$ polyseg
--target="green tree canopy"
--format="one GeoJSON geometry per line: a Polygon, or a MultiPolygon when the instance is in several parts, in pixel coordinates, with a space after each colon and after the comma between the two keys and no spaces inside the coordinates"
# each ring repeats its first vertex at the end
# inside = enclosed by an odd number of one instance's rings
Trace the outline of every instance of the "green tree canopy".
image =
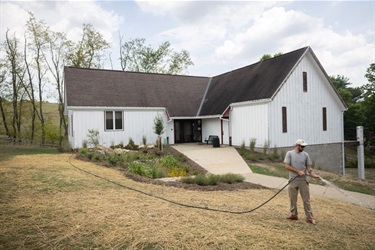
{"type": "Polygon", "coordinates": [[[146,45],[146,40],[143,38],[132,39],[126,42],[122,43],[122,37],[120,37],[120,62],[123,71],[129,71],[153,73],[178,74],[184,74],[188,67],[193,64],[188,51],[184,50],[180,52],[176,52],[171,48],[171,44],[168,42],[164,42],[156,49],[152,48],[151,45],[146,45]]]}
{"type": "Polygon", "coordinates": [[[271,56],[271,54],[264,54],[260,59],[260,61],[265,61],[265,60],[273,58],[279,56],[283,55],[283,53],[281,52],[274,54],[274,56],[271,56]]]}
{"type": "Polygon", "coordinates": [[[103,63],[104,52],[110,47],[108,42],[104,38],[102,34],[96,30],[92,24],[88,24],[84,23],[83,26],[82,36],[81,40],[75,43],[71,43],[70,53],[68,53],[67,58],[67,62],[72,66],[86,68],[101,68],[103,63]]]}

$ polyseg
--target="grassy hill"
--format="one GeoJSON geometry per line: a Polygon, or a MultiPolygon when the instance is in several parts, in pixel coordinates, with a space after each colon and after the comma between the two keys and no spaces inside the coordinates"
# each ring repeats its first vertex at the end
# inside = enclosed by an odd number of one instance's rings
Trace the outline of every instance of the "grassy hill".
{"type": "MultiPolygon", "coordinates": [[[[47,131],[46,143],[52,143],[56,141],[53,137],[59,132],[59,118],[58,103],[43,103],[43,112],[47,131]]],[[[30,102],[25,102],[22,104],[21,115],[21,131],[22,139],[26,141],[30,140],[31,136],[31,122],[32,106],[30,102]]],[[[7,123],[9,130],[13,132],[12,124],[13,112],[13,108],[11,103],[7,103],[3,103],[5,111],[7,123]]],[[[41,125],[40,120],[36,117],[35,124],[35,136],[34,140],[36,144],[41,143],[41,125]]],[[[3,119],[0,119],[0,135],[6,135],[3,119]]]]}

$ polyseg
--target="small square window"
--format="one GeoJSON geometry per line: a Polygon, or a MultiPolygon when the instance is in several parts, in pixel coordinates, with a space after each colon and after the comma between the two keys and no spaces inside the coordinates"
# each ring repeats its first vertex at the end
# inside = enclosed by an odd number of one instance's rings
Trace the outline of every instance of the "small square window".
{"type": "Polygon", "coordinates": [[[123,128],[123,112],[121,111],[106,111],[105,114],[105,130],[122,130],[123,128]]]}

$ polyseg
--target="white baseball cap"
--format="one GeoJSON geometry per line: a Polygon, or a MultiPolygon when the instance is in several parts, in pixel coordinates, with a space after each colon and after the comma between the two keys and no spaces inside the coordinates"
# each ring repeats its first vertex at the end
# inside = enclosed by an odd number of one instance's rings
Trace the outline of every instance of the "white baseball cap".
{"type": "Polygon", "coordinates": [[[300,139],[298,139],[295,143],[295,145],[307,146],[308,145],[304,140],[300,139]]]}

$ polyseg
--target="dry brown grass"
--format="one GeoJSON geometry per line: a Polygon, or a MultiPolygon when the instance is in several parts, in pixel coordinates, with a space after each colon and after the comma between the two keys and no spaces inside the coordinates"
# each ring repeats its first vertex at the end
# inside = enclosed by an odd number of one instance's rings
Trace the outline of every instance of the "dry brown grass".
{"type": "MultiPolygon", "coordinates": [[[[312,197],[312,202],[318,224],[314,226],[306,223],[303,218],[298,221],[288,221],[284,218],[289,215],[287,194],[283,192],[265,206],[253,213],[238,215],[220,213],[177,206],[121,187],[79,171],[70,165],[68,153],[58,155],[32,155],[16,156],[0,163],[0,249],[152,249],[267,249],[271,248],[282,249],[374,249],[375,239],[374,211],[360,206],[316,197],[312,197]]],[[[72,159],[73,164],[87,170],[133,188],[187,204],[236,211],[248,210],[262,203],[274,194],[275,190],[250,190],[202,192],[136,182],[126,178],[119,171],[72,159]]],[[[304,210],[299,202],[300,214],[304,210]]]]}

